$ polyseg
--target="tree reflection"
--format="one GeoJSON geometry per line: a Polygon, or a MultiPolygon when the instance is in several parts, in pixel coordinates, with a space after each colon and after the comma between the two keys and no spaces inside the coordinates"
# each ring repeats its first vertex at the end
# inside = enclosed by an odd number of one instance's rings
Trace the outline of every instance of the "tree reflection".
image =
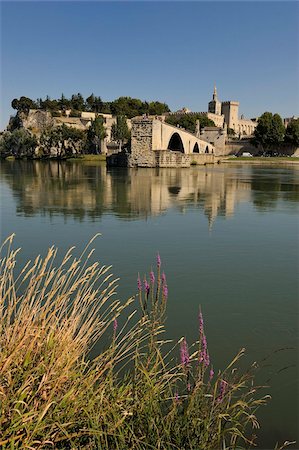
{"type": "Polygon", "coordinates": [[[205,214],[211,227],[217,216],[229,217],[234,215],[236,206],[239,202],[252,202],[258,210],[267,210],[275,208],[279,199],[291,202],[299,201],[299,188],[296,178],[299,169],[295,166],[270,169],[251,166],[238,167],[226,166],[197,167],[188,169],[143,169],[107,168],[102,163],[57,161],[4,161],[1,165],[1,177],[11,189],[16,200],[18,214],[28,216],[39,214],[51,217],[58,215],[82,221],[87,217],[93,221],[105,214],[112,214],[123,220],[132,220],[160,214],[173,207],[183,210],[196,207],[205,214]]]}

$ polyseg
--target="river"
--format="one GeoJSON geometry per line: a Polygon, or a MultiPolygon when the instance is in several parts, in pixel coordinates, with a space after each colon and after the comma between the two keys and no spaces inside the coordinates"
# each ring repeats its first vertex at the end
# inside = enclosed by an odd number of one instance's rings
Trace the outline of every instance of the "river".
{"type": "MultiPolygon", "coordinates": [[[[169,293],[167,320],[167,336],[177,339],[185,334],[189,343],[197,338],[197,311],[200,304],[204,314],[210,354],[216,369],[221,368],[244,346],[247,354],[243,364],[258,361],[261,366],[258,381],[269,385],[264,394],[269,393],[273,400],[257,414],[262,426],[258,442],[258,449],[273,449],[276,442],[298,440],[298,329],[299,169],[298,165],[267,166],[234,164],[176,169],[106,169],[105,165],[92,162],[43,162],[3,161],[0,168],[1,204],[1,239],[16,232],[15,246],[22,246],[21,263],[39,253],[44,254],[49,246],[56,244],[62,252],[74,244],[80,251],[98,231],[102,235],[94,242],[96,258],[104,264],[112,264],[115,276],[120,277],[118,293],[121,298],[127,298],[136,292],[137,273],[145,274],[155,264],[156,252],[160,253],[168,281],[169,293]]],[[[289,448],[299,448],[298,444],[289,448]]]]}

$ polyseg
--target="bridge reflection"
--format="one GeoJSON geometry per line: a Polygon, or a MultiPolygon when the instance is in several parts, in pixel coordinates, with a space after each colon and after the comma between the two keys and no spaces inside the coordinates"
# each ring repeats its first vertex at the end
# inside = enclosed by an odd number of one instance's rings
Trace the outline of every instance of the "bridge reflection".
{"type": "MultiPolygon", "coordinates": [[[[210,228],[218,215],[228,218],[234,215],[236,206],[241,203],[252,203],[256,208],[263,209],[274,208],[280,196],[291,201],[299,201],[298,185],[286,182],[283,172],[269,173],[263,167],[263,176],[259,176],[257,167],[250,166],[236,168],[221,166],[196,167],[188,169],[119,169],[107,169],[105,165],[79,162],[44,162],[6,161],[1,164],[1,177],[9,187],[16,199],[18,215],[30,216],[38,214],[52,216],[56,215],[69,216],[82,221],[86,216],[91,220],[96,220],[104,214],[113,214],[123,220],[134,220],[164,213],[170,208],[179,208],[182,213],[188,208],[197,208],[205,214],[210,228]]],[[[299,170],[292,166],[287,176],[296,176],[299,170]]]]}

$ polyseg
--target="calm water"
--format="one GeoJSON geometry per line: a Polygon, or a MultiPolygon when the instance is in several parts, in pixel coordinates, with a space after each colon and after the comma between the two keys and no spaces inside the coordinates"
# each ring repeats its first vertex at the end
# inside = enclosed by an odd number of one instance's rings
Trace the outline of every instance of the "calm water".
{"type": "MultiPolygon", "coordinates": [[[[188,169],[110,169],[94,163],[20,162],[1,162],[1,237],[16,233],[15,245],[22,247],[22,261],[44,252],[53,243],[63,250],[75,244],[79,250],[99,231],[103,234],[95,243],[96,257],[101,263],[113,265],[113,273],[120,278],[119,296],[125,299],[136,292],[136,273],[146,273],[155,262],[156,251],[160,252],[169,283],[169,298],[167,334],[176,339],[185,334],[190,342],[197,338],[197,310],[200,303],[204,313],[210,354],[216,368],[223,368],[242,346],[247,348],[246,364],[255,361],[261,362],[260,383],[270,382],[270,388],[264,393],[270,393],[272,400],[259,414],[262,425],[258,449],[273,449],[276,441],[299,440],[297,424],[298,420],[298,254],[299,166],[266,167],[243,165],[192,168],[188,169]]],[[[290,448],[299,448],[298,443],[290,448]]]]}

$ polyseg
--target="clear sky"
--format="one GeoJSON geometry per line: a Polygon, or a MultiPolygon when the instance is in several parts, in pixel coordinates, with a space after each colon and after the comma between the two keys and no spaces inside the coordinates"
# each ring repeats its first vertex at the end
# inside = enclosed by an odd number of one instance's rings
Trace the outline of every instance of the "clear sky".
{"type": "Polygon", "coordinates": [[[295,2],[244,2],[196,2],[143,2],[70,2],[10,2],[1,2],[1,78],[2,84],[0,128],[6,127],[10,115],[15,112],[9,107],[12,99],[24,95],[34,99],[48,95],[53,98],[80,92],[85,98],[92,92],[106,101],[122,96],[136,97],[145,100],[157,100],[166,102],[173,111],[185,106],[194,111],[205,111],[216,82],[220,100],[239,100],[241,113],[248,117],[254,117],[266,111],[277,112],[284,117],[298,115],[299,98],[298,67],[299,31],[298,20],[299,4],[295,2]]]}

